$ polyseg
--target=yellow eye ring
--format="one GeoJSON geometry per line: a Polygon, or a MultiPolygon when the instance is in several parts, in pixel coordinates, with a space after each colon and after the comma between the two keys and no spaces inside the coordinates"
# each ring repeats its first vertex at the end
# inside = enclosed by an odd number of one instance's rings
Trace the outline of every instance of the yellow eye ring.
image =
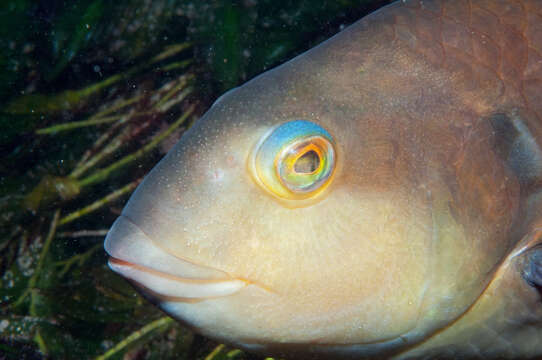
{"type": "Polygon", "coordinates": [[[304,120],[295,120],[281,124],[275,128],[260,141],[254,152],[252,159],[252,169],[257,182],[268,192],[280,198],[294,200],[307,199],[315,196],[327,187],[335,170],[336,154],[333,138],[325,129],[314,123],[304,120]]]}

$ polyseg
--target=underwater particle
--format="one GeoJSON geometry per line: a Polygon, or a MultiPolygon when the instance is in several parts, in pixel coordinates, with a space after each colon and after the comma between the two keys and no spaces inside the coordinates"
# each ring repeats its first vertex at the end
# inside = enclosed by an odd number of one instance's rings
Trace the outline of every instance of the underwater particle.
{"type": "Polygon", "coordinates": [[[12,288],[14,285],[14,276],[12,271],[10,270],[7,270],[2,278],[2,287],[5,288],[12,288]]]}
{"type": "Polygon", "coordinates": [[[0,321],[0,333],[4,332],[9,326],[9,321],[5,319],[4,319],[0,321]]]}

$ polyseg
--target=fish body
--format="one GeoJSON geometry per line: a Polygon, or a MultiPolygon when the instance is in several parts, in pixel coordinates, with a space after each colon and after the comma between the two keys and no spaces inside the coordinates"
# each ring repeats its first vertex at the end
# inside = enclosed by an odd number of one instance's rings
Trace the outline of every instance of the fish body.
{"type": "Polygon", "coordinates": [[[542,218],[542,151],[542,0],[482,0],[398,1],[366,17],[315,48],[223,95],[144,179],[107,235],[105,247],[110,256],[110,267],[133,282],[137,288],[164,311],[205,335],[258,353],[296,358],[530,358],[542,355],[542,218]]]}

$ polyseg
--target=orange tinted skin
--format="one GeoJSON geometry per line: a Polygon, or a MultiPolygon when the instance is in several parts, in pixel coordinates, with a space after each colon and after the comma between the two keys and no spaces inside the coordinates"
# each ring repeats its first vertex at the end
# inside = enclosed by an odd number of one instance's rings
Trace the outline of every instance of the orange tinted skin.
{"type": "Polygon", "coordinates": [[[542,308],[538,291],[523,280],[524,252],[538,244],[542,210],[540,191],[542,167],[542,0],[513,1],[509,0],[408,0],[395,3],[365,18],[314,49],[232,91],[214,105],[144,181],[123,212],[150,239],[163,250],[194,263],[201,264],[252,284],[233,296],[188,304],[168,302],[157,297],[154,301],[172,315],[209,336],[268,355],[316,358],[411,358],[431,356],[441,358],[510,358],[542,356],[542,308]],[[274,126],[297,118],[315,122],[332,134],[337,147],[337,168],[328,187],[313,198],[289,201],[276,198],[256,183],[246,164],[256,143],[274,126]]]}

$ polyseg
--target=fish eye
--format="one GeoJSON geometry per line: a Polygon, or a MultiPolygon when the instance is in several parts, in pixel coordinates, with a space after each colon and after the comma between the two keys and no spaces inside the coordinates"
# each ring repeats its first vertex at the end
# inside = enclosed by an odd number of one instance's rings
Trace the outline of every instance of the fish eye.
{"type": "Polygon", "coordinates": [[[297,173],[307,174],[308,173],[314,173],[318,168],[320,163],[320,155],[313,150],[309,150],[301,155],[294,163],[294,171],[297,173]]]}
{"type": "Polygon", "coordinates": [[[336,159],[336,153],[333,138],[324,128],[312,122],[304,120],[294,120],[282,124],[274,128],[262,138],[254,150],[251,162],[252,172],[260,186],[273,195],[285,199],[307,199],[315,196],[325,189],[330,182],[335,169],[336,159]]]}

